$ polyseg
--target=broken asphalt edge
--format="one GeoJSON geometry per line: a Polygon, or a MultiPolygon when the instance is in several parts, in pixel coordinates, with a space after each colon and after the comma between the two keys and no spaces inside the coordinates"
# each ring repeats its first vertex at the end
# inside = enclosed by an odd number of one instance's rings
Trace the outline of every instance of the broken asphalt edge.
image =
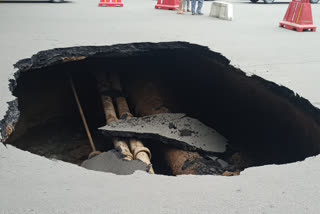
{"type": "MultiPolygon", "coordinates": [[[[266,89],[279,96],[287,102],[293,105],[315,121],[320,126],[320,109],[312,105],[308,100],[286,87],[264,79],[255,75],[249,77],[241,70],[230,65],[230,60],[219,53],[212,51],[207,47],[202,46],[185,42],[161,42],[159,43],[141,43],[119,44],[108,46],[83,46],[64,48],[58,48],[49,50],[41,51],[29,58],[20,60],[13,66],[18,69],[14,75],[14,79],[9,79],[9,89],[12,93],[16,87],[20,74],[29,71],[64,63],[81,60],[92,57],[99,58],[136,56],[142,53],[151,55],[151,49],[155,53],[164,50],[183,50],[190,51],[194,54],[202,55],[216,63],[225,66],[231,67],[233,71],[241,75],[256,81],[264,86],[266,89]]],[[[18,98],[9,102],[8,103],[8,109],[4,117],[0,122],[0,141],[3,142],[7,135],[7,127],[11,126],[13,130],[19,119],[20,114],[18,106],[18,98]]]]}

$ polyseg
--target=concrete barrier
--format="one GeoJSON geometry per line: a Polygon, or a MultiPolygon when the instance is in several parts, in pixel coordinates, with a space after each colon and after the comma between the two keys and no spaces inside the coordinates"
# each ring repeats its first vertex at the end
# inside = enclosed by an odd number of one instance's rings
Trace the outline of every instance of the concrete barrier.
{"type": "Polygon", "coordinates": [[[233,20],[233,5],[229,3],[216,1],[212,3],[211,10],[209,16],[218,18],[231,21],[233,20]]]}

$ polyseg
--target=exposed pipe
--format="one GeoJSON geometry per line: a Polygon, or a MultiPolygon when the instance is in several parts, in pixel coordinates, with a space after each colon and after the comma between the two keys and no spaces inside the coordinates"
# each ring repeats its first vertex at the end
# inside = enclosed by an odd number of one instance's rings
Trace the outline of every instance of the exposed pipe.
{"type": "MultiPolygon", "coordinates": [[[[150,167],[149,172],[153,174],[155,173],[151,163],[151,153],[149,149],[145,147],[143,143],[141,141],[134,139],[130,139],[129,142],[130,149],[134,159],[140,160],[145,163],[150,167]]],[[[122,96],[120,96],[116,98],[117,109],[119,114],[120,119],[127,119],[134,116],[130,113],[130,110],[127,103],[126,98],[122,96]]],[[[121,83],[119,77],[116,73],[112,73],[110,79],[111,77],[112,88],[120,93],[120,95],[122,94],[122,90],[121,83]]]]}
{"type": "Polygon", "coordinates": [[[118,120],[113,103],[111,96],[101,95],[101,99],[104,109],[106,119],[106,123],[109,124],[113,122],[118,120]]]}
{"type": "MultiPolygon", "coordinates": [[[[100,94],[106,119],[106,123],[109,124],[113,122],[118,120],[112,100],[113,99],[109,96],[103,94],[110,92],[111,84],[108,80],[107,82],[106,74],[102,72],[95,72],[95,77],[97,81],[97,87],[100,94]]],[[[114,147],[121,152],[124,157],[123,159],[128,160],[128,161],[133,160],[133,155],[130,151],[128,144],[124,141],[123,141],[116,138],[113,141],[114,147]]]]}
{"type": "Polygon", "coordinates": [[[130,149],[133,154],[134,159],[136,160],[140,160],[145,163],[150,167],[149,170],[150,173],[155,174],[154,170],[151,163],[151,154],[150,150],[146,147],[145,148],[143,144],[141,141],[134,139],[130,139],[129,141],[130,149]]]}
{"type": "MultiPolygon", "coordinates": [[[[157,85],[150,82],[146,84],[142,84],[141,82],[135,83],[131,82],[130,87],[128,91],[130,91],[132,100],[135,106],[135,111],[141,116],[145,116],[162,113],[169,113],[170,109],[166,107],[164,102],[163,97],[157,85]],[[143,85],[145,87],[140,87],[143,85]]],[[[164,156],[168,164],[172,171],[173,175],[193,174],[197,174],[196,171],[198,164],[203,158],[196,152],[185,151],[179,149],[171,148],[164,151],[164,156]]]]}
{"type": "Polygon", "coordinates": [[[123,160],[124,159],[129,161],[134,160],[134,157],[129,148],[127,142],[117,139],[114,139],[113,143],[115,148],[116,149],[120,151],[121,151],[122,155],[124,155],[124,156],[123,160]]]}
{"type": "MultiPolygon", "coordinates": [[[[113,99],[109,96],[101,95],[101,97],[103,105],[106,118],[106,123],[109,124],[113,122],[118,120],[112,100],[113,99]]],[[[133,156],[126,142],[118,139],[119,138],[115,138],[113,141],[113,142],[115,149],[119,150],[124,156],[123,160],[124,159],[129,161],[132,160],[133,160],[133,156]]]]}
{"type": "Polygon", "coordinates": [[[130,111],[125,97],[117,97],[116,99],[118,114],[119,112],[119,118],[122,119],[126,119],[134,116],[130,113],[130,111]]]}

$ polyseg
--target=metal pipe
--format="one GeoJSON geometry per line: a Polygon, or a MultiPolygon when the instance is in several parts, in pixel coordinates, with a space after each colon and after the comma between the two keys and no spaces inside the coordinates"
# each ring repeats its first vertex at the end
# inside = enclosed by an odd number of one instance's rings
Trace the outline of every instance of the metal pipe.
{"type": "Polygon", "coordinates": [[[80,113],[83,123],[84,126],[91,146],[93,153],[92,151],[89,155],[89,158],[93,158],[92,157],[101,153],[100,151],[97,151],[92,138],[85,116],[80,102],[78,97],[77,92],[75,88],[74,82],[73,82],[71,74],[69,74],[69,79],[73,93],[74,96],[80,113]]]}

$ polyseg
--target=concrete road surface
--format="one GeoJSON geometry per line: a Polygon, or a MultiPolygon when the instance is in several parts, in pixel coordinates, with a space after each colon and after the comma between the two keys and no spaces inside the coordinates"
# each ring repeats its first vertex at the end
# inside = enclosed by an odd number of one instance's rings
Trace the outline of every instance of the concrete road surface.
{"type": "MultiPolygon", "coordinates": [[[[288,87],[308,99],[315,105],[320,107],[320,33],[305,32],[299,33],[279,28],[279,23],[285,14],[289,2],[278,2],[270,5],[252,4],[247,1],[234,1],[234,21],[230,22],[208,17],[211,2],[204,2],[204,16],[178,15],[174,12],[153,9],[157,1],[147,0],[124,0],[124,8],[98,8],[98,0],[74,0],[63,4],[39,3],[0,3],[0,119],[7,109],[6,102],[13,99],[8,88],[8,80],[15,72],[13,64],[20,59],[30,57],[38,51],[55,48],[88,45],[108,45],[122,43],[140,42],[185,41],[207,46],[214,51],[220,52],[229,59],[233,65],[239,67],[249,75],[255,74],[288,87]]],[[[313,157],[305,161],[281,166],[269,166],[247,169],[240,176],[231,178],[208,176],[184,176],[178,177],[152,176],[141,173],[137,173],[131,176],[117,176],[110,174],[88,171],[71,164],[50,160],[22,151],[10,146],[6,148],[0,144],[0,213],[320,213],[320,188],[319,184],[320,170],[320,156],[313,157]]],[[[320,27],[320,4],[312,5],[314,24],[320,27]]]]}

